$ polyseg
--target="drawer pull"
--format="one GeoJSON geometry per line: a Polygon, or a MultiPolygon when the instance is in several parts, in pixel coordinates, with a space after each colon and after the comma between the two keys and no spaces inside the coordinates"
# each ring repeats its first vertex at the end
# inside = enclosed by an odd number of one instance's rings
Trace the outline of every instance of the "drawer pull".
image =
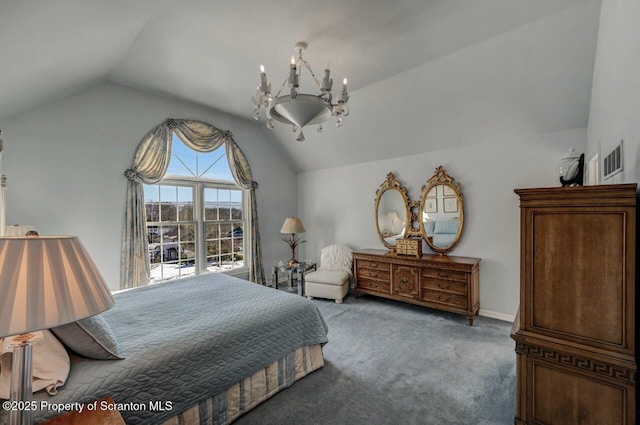
{"type": "Polygon", "coordinates": [[[442,295],[437,295],[436,298],[440,301],[446,302],[450,302],[451,301],[451,297],[450,296],[444,297],[440,296],[442,295]]]}
{"type": "Polygon", "coordinates": [[[445,273],[438,271],[437,274],[440,277],[445,278],[449,278],[449,274],[447,273],[445,273]]]}
{"type": "Polygon", "coordinates": [[[449,289],[451,287],[451,283],[447,283],[445,286],[442,282],[438,282],[437,285],[440,289],[449,289]]]}
{"type": "Polygon", "coordinates": [[[371,272],[369,273],[370,277],[376,278],[377,276],[378,278],[379,273],[377,272],[371,272]]]}
{"type": "Polygon", "coordinates": [[[369,265],[371,268],[376,268],[378,267],[378,263],[376,262],[370,262],[369,265]]]}
{"type": "Polygon", "coordinates": [[[373,282],[368,282],[368,286],[371,288],[377,288],[378,286],[378,284],[373,282]]]}
{"type": "Polygon", "coordinates": [[[408,278],[406,277],[402,277],[401,279],[401,283],[405,285],[408,283],[408,278]]]}

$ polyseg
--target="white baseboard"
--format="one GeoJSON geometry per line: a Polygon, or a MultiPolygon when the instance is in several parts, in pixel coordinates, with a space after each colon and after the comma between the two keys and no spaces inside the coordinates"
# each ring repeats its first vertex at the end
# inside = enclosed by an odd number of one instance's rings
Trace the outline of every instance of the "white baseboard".
{"type": "Polygon", "coordinates": [[[479,314],[480,316],[497,319],[500,320],[512,323],[515,321],[515,316],[497,312],[486,310],[480,309],[479,314]]]}

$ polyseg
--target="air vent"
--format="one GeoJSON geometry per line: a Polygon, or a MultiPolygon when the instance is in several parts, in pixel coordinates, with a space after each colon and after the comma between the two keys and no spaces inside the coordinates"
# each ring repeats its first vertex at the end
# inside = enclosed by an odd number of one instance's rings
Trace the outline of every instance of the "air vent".
{"type": "Polygon", "coordinates": [[[606,180],[619,173],[623,170],[623,149],[622,151],[623,140],[620,140],[620,144],[611,151],[604,159],[603,170],[604,168],[604,179],[606,180]]]}

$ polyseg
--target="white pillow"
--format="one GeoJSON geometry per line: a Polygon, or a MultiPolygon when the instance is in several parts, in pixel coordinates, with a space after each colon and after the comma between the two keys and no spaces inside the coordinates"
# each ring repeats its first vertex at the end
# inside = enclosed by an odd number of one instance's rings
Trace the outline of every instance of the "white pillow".
{"type": "MultiPolygon", "coordinates": [[[[35,343],[32,347],[32,355],[33,375],[32,388],[34,393],[44,389],[51,395],[57,394],[57,388],[64,385],[69,373],[70,367],[69,355],[62,344],[58,340],[49,330],[43,330],[43,339],[35,343]]],[[[9,399],[13,350],[7,346],[6,339],[2,341],[2,349],[0,359],[0,399],[9,399]]]]}

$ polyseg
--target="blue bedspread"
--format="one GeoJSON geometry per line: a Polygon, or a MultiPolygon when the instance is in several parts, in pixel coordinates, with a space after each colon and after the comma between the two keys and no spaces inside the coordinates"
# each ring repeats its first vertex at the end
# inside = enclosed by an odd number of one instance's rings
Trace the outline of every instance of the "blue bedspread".
{"type": "MultiPolygon", "coordinates": [[[[41,392],[34,395],[35,399],[58,403],[76,402],[85,403],[110,394],[118,403],[136,402],[148,406],[151,401],[170,402],[171,409],[166,411],[136,410],[120,412],[128,425],[158,423],[201,400],[225,389],[242,378],[248,376],[301,346],[327,343],[327,326],[316,306],[304,298],[220,274],[210,274],[141,288],[115,294],[116,306],[103,314],[116,336],[125,360],[93,360],[72,356],[71,372],[64,387],[53,397],[41,392]]],[[[41,412],[48,416],[56,416],[52,413],[41,412]]]]}

